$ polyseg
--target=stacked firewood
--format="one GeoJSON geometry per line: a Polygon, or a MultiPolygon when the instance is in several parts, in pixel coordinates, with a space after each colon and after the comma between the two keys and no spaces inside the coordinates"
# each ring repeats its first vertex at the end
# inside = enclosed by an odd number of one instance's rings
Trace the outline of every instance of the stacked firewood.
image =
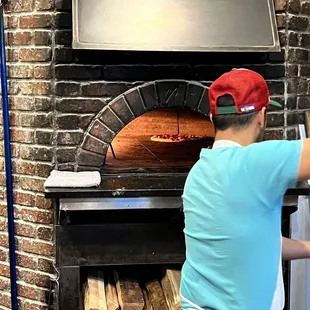
{"type": "Polygon", "coordinates": [[[161,270],[160,275],[151,277],[147,276],[137,277],[130,275],[123,270],[97,270],[88,272],[87,280],[83,287],[84,305],[84,310],[180,310],[179,292],[181,275],[179,269],[171,269],[165,268],[161,270]]]}

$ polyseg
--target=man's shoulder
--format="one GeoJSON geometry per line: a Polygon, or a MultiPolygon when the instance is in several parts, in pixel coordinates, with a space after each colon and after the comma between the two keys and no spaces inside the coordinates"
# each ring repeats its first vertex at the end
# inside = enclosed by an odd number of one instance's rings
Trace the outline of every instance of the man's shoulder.
{"type": "Polygon", "coordinates": [[[302,142],[301,140],[269,140],[265,141],[253,143],[248,146],[244,148],[244,150],[253,151],[257,151],[266,152],[270,151],[279,152],[284,152],[285,150],[289,151],[295,149],[296,147],[300,147],[300,146],[302,142]]]}

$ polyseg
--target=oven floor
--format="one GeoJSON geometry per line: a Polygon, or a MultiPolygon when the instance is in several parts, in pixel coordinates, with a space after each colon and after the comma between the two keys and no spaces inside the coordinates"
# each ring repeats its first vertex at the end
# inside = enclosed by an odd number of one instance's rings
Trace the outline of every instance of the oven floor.
{"type": "Polygon", "coordinates": [[[150,140],[150,136],[137,136],[135,137],[116,137],[113,141],[113,148],[116,158],[114,158],[110,148],[108,152],[105,169],[109,171],[131,170],[140,168],[163,169],[171,168],[175,169],[182,168],[190,169],[199,158],[199,155],[202,148],[206,148],[211,144],[213,139],[202,141],[175,143],[169,143],[155,142],[150,140]]]}

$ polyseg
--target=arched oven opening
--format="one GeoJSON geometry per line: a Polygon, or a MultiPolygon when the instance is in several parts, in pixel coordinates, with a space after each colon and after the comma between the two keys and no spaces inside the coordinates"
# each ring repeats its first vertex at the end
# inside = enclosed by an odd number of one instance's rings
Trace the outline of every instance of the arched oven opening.
{"type": "Polygon", "coordinates": [[[209,147],[213,143],[214,137],[214,131],[213,126],[208,117],[200,113],[181,108],[164,108],[148,112],[138,117],[124,127],[115,137],[112,141],[106,156],[106,161],[103,169],[104,173],[146,172],[150,173],[155,172],[188,172],[198,159],[201,149],[209,147]]]}

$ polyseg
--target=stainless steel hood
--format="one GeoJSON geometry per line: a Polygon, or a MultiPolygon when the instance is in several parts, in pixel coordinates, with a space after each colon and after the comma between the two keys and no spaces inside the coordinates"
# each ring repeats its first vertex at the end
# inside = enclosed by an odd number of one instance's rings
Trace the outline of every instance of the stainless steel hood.
{"type": "Polygon", "coordinates": [[[279,51],[280,48],[275,16],[273,0],[73,0],[73,48],[80,49],[153,51],[279,51]]]}

